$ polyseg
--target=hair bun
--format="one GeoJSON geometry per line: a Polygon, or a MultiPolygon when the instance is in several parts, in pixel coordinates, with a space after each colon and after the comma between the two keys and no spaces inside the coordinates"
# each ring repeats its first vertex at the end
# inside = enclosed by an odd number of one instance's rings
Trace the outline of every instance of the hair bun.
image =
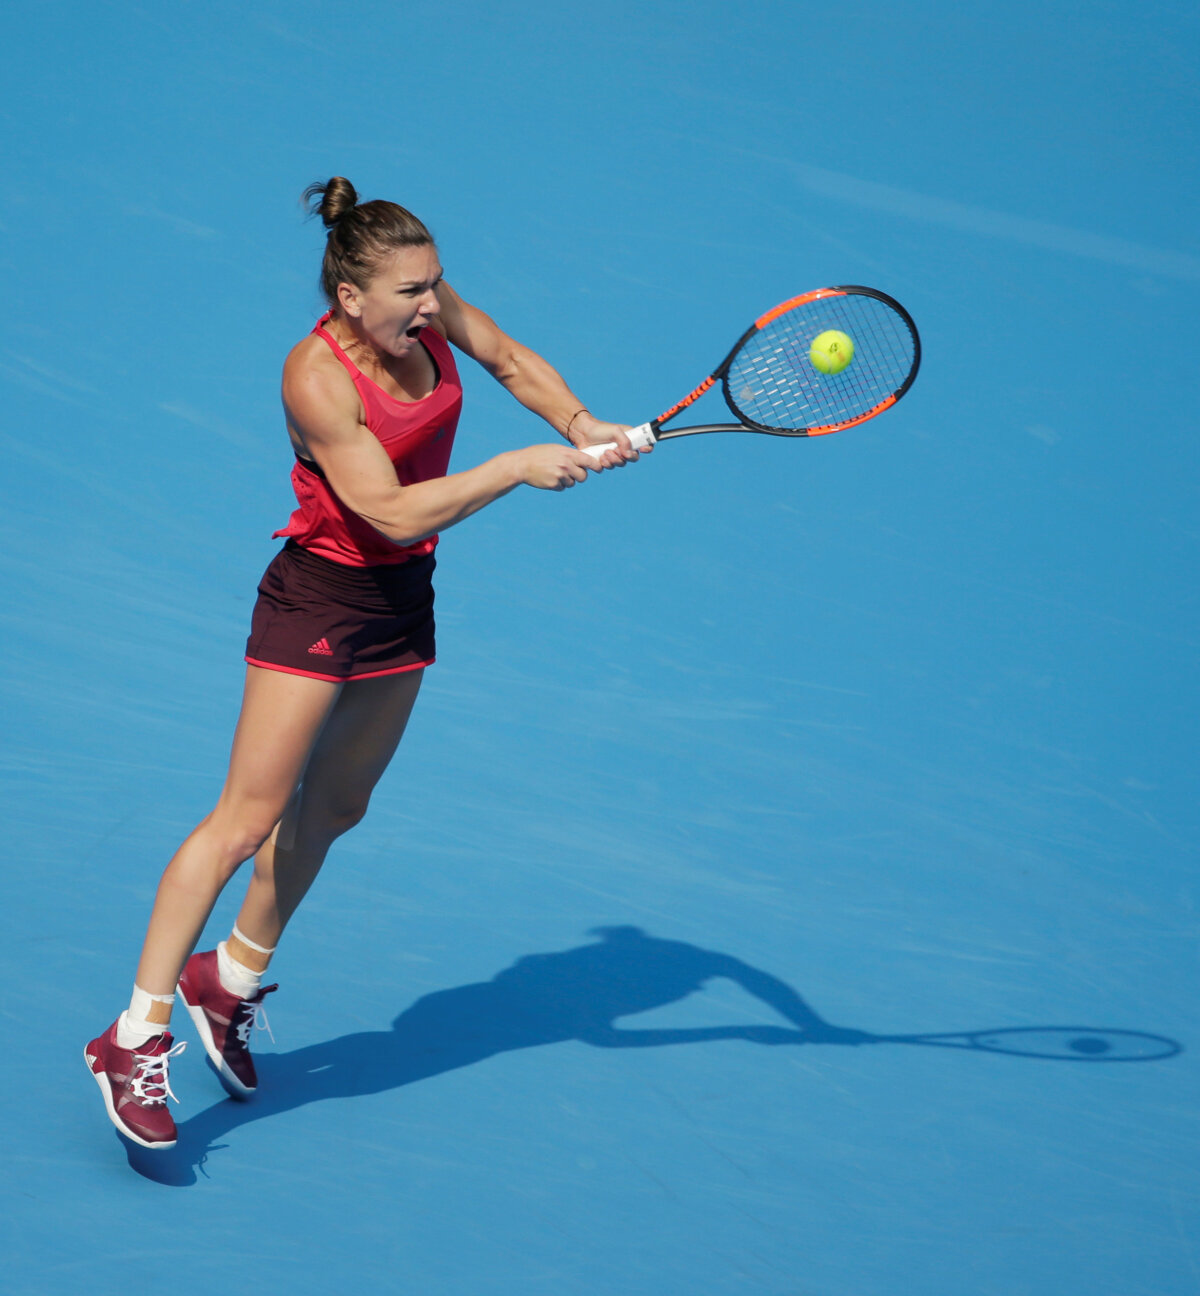
{"type": "Polygon", "coordinates": [[[320,215],[327,232],[321,277],[322,290],[331,308],[338,308],[339,284],[350,284],[361,290],[366,289],[385,258],[397,249],[432,246],[435,242],[428,228],[413,214],[397,204],[382,199],[359,203],[355,188],[345,177],[335,176],[325,182],[315,182],[305,190],[302,201],[310,215],[320,215]]]}
{"type": "Polygon", "coordinates": [[[336,176],[325,182],[315,182],[307,187],[302,197],[302,201],[311,215],[320,215],[324,225],[330,229],[358,204],[358,195],[350,181],[344,177],[336,176]]]}

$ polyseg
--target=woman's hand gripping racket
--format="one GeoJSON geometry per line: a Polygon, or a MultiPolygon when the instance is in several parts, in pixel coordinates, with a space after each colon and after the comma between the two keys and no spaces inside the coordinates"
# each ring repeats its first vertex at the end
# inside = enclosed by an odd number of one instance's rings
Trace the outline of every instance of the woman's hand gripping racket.
{"type": "MultiPolygon", "coordinates": [[[[848,285],[817,290],[786,301],[753,322],[715,371],[689,394],[658,417],[629,431],[632,448],[639,451],[661,440],[702,433],[747,431],[784,436],[814,436],[840,431],[878,415],[896,403],[911,387],[920,365],[921,348],[916,326],[906,310],[887,294],[865,287],[848,285]],[[663,431],[663,427],[719,381],[737,423],[704,424],[663,431]]],[[[598,458],[616,443],[584,447],[586,453],[598,458]]]]}

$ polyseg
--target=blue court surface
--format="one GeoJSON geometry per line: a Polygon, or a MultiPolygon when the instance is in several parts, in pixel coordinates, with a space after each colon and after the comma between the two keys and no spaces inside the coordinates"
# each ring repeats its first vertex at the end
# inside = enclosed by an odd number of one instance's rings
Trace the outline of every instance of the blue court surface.
{"type": "MultiPolygon", "coordinates": [[[[4,17],[0,246],[8,306],[0,325],[3,792],[5,834],[3,1292],[410,1293],[414,1296],[1065,1296],[1172,1296],[1200,1292],[1197,772],[1200,24],[1195,4],[1104,0],[730,5],[602,0],[592,4],[63,3],[47,0],[4,17]],[[317,315],[322,232],[297,207],[305,184],[335,174],[412,208],[434,229],[450,283],[554,363],[597,414],[636,424],[690,391],[754,318],[782,299],[825,284],[869,283],[901,299],[920,325],[926,360],[908,398],[866,426],[819,439],[691,437],[561,496],[521,489],[445,535],[438,555],[439,650],[407,737],[362,826],[340,843],[281,947],[256,1100],[226,1101],[193,1038],[172,1072],[181,1138],[174,1152],[129,1154],[106,1118],[80,1052],[125,1004],[160,869],[218,793],[237,709],[253,590],[291,505],[278,369],[317,315]]],[[[553,435],[466,361],[467,400],[456,466],[553,435]]],[[[241,894],[235,882],[214,914],[209,943],[224,935],[241,894]]]]}

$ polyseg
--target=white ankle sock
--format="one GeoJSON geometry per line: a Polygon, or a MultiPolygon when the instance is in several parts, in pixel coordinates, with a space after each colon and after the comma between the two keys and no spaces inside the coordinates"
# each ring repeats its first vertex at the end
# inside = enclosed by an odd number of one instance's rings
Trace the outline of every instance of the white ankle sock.
{"type": "Polygon", "coordinates": [[[135,984],[129,1009],[119,1017],[117,1025],[117,1046],[123,1049],[133,1049],[143,1045],[156,1036],[163,1034],[168,1028],[168,1024],[148,1020],[148,1013],[152,1003],[161,1003],[173,1006],[175,995],[152,995],[135,984]]]}
{"type": "Polygon", "coordinates": [[[219,979],[223,988],[228,992],[243,1000],[253,998],[261,988],[262,974],[246,966],[238,961],[229,953],[226,941],[221,941],[217,947],[217,955],[219,979]]]}

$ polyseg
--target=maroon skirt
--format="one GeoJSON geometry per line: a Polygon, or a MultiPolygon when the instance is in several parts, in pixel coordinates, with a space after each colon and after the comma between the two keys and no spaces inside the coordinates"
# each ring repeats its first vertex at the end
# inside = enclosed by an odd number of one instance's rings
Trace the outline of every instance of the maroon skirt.
{"type": "Polygon", "coordinates": [[[323,558],[289,541],[268,567],[259,586],[245,658],[252,665],[329,681],[370,678],[422,668],[435,660],[434,594],[431,580],[436,563],[431,553],[400,564],[353,567],[323,558]]]}

